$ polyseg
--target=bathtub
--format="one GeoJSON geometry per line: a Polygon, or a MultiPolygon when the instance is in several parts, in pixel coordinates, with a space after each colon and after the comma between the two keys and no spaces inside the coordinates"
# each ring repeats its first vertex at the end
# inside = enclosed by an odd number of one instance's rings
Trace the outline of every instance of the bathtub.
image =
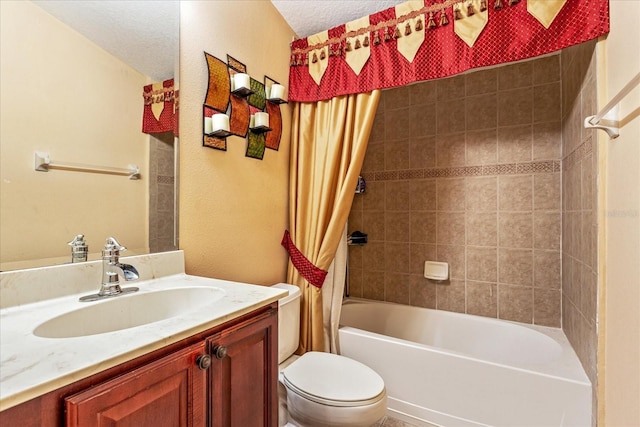
{"type": "Polygon", "coordinates": [[[591,385],[574,351],[560,329],[540,327],[469,315],[382,302],[350,298],[343,303],[339,332],[340,353],[368,365],[381,375],[387,388],[389,415],[417,425],[434,424],[447,427],[486,426],[514,426],[591,426],[591,385]]]}

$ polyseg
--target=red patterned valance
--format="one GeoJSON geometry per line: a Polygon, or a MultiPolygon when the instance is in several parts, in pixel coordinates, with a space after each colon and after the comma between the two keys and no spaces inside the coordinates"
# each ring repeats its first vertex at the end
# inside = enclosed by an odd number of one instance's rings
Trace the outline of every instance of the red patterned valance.
{"type": "Polygon", "coordinates": [[[609,28],[609,0],[492,0],[438,1],[423,0],[407,2],[366,17],[331,29],[323,35],[296,40],[291,45],[291,61],[289,85],[289,100],[307,102],[329,99],[336,96],[406,85],[414,82],[451,76],[471,69],[516,61],[546,54],[608,34],[609,28]],[[539,11],[550,6],[557,8],[545,17],[539,11]],[[464,28],[464,23],[472,23],[471,30],[464,28]]]}

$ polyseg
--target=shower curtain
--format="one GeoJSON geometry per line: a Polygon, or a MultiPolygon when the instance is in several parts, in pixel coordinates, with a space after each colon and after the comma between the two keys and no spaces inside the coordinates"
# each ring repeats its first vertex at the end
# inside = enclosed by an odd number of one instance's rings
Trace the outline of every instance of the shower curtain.
{"type": "Polygon", "coordinates": [[[282,243],[292,256],[289,264],[287,281],[300,287],[302,295],[300,347],[297,352],[335,350],[331,330],[337,328],[346,268],[346,254],[335,262],[331,276],[327,275],[342,240],[346,246],[345,228],[363,161],[380,95],[380,91],[340,96],[328,100],[311,103],[296,103],[294,107],[290,165],[290,228],[282,243]]]}

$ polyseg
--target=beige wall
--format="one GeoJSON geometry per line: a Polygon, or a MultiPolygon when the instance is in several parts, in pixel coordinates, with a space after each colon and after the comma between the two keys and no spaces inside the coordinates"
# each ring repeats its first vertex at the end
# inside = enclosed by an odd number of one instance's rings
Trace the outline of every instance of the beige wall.
{"type": "Polygon", "coordinates": [[[206,95],[208,76],[203,50],[225,61],[227,53],[243,63],[251,76],[262,81],[264,74],[288,86],[289,43],[295,35],[269,1],[182,1],[181,5],[180,70],[180,248],[185,250],[186,271],[191,274],[263,284],[285,280],[287,257],[279,242],[288,223],[288,189],[290,105],[283,105],[283,136],[279,151],[266,150],[263,161],[245,157],[246,139],[235,137],[227,138],[227,152],[202,147],[202,105],[206,95]]]}
{"type": "MultiPolygon", "coordinates": [[[[640,426],[640,185],[640,87],[636,88],[620,105],[620,117],[625,123],[620,130],[620,137],[611,141],[603,131],[597,131],[606,150],[606,206],[604,214],[606,223],[606,298],[600,301],[604,328],[604,353],[599,374],[604,383],[604,413],[599,415],[600,424],[609,427],[627,427],[640,426]]],[[[610,5],[611,11],[611,32],[604,43],[605,53],[603,60],[604,76],[598,79],[606,94],[599,104],[603,106],[611,98],[640,70],[640,28],[637,21],[640,14],[640,3],[635,1],[611,1],[610,5]]]]}
{"type": "Polygon", "coordinates": [[[350,295],[549,326],[560,326],[560,70],[559,55],[384,91],[374,125],[362,172],[367,180],[367,191],[355,198],[349,220],[349,231],[359,230],[369,234],[369,243],[363,247],[350,246],[350,295]],[[426,259],[449,262],[451,281],[438,285],[422,277],[426,259]]]}
{"type": "Polygon", "coordinates": [[[115,234],[129,248],[145,248],[147,244],[147,138],[140,130],[142,107],[141,91],[146,78],[30,2],[9,2],[1,1],[1,59],[0,192],[0,253],[2,262],[70,255],[70,248],[65,244],[77,234],[85,234],[92,252],[99,252],[107,236],[115,234]],[[47,173],[34,172],[34,151],[49,151],[52,161],[81,163],[119,167],[136,164],[142,169],[143,180],[131,181],[122,176],[53,170],[47,173]]]}

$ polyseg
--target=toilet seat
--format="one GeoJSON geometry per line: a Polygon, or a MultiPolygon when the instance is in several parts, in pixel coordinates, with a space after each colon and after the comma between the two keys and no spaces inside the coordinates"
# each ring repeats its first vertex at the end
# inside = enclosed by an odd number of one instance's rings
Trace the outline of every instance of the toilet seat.
{"type": "Polygon", "coordinates": [[[307,352],[282,371],[283,382],[286,388],[303,398],[321,405],[337,407],[355,407],[371,405],[385,398],[386,394],[383,380],[375,371],[360,362],[335,354],[320,352],[307,352]]]}

